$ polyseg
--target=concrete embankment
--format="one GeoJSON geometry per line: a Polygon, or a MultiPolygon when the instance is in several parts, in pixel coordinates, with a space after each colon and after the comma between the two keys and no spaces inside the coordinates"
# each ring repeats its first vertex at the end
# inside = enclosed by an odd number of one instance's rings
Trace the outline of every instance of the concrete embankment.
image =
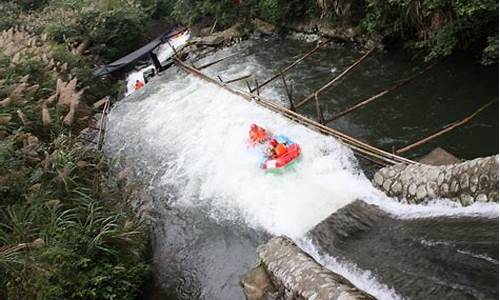
{"type": "Polygon", "coordinates": [[[279,236],[273,238],[266,244],[260,246],[257,250],[261,263],[259,266],[249,272],[242,278],[241,282],[248,300],[271,299],[314,299],[318,300],[322,299],[337,300],[376,299],[373,297],[358,289],[345,278],[321,266],[313,258],[296,246],[294,242],[283,236],[279,236]]]}
{"type": "Polygon", "coordinates": [[[498,202],[499,176],[498,178],[499,162],[499,155],[481,158],[460,163],[448,165],[435,166],[417,163],[413,165],[400,164],[383,168],[376,173],[373,180],[374,185],[382,190],[389,196],[411,203],[418,203],[437,198],[447,198],[466,206],[476,202],[498,202]]]}

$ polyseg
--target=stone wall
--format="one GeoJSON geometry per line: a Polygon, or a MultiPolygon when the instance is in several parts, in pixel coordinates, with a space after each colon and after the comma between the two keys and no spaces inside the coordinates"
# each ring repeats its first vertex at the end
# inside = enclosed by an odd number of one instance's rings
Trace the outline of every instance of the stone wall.
{"type": "Polygon", "coordinates": [[[499,179],[498,174],[499,170],[499,155],[482,158],[479,158],[461,163],[449,165],[435,166],[427,165],[418,163],[413,165],[400,164],[383,168],[378,171],[374,176],[373,183],[388,195],[410,203],[420,203],[431,199],[440,198],[448,198],[465,206],[469,205],[475,202],[498,202],[498,197],[499,179]]]}
{"type": "Polygon", "coordinates": [[[281,299],[290,300],[294,299],[337,300],[375,299],[370,295],[358,289],[345,278],[323,267],[319,264],[310,256],[295,245],[293,241],[283,236],[272,238],[267,244],[259,246],[257,250],[259,258],[261,259],[261,265],[247,274],[241,281],[248,299],[281,299]],[[266,280],[262,279],[263,274],[261,270],[265,270],[265,273],[269,276],[270,280],[266,280]],[[257,283],[261,283],[261,287],[259,291],[257,283]]]}

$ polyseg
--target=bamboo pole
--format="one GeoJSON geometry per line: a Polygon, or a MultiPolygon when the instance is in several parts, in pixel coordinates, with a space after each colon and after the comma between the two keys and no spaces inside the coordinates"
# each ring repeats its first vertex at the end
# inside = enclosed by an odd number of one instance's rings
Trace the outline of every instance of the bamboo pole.
{"type": "Polygon", "coordinates": [[[321,107],[318,99],[318,95],[316,94],[314,95],[315,101],[316,110],[317,114],[318,122],[321,124],[325,124],[325,121],[321,107]]]}
{"type": "Polygon", "coordinates": [[[327,39],[305,54],[288,66],[283,69],[278,73],[274,75],[270,78],[266,80],[259,86],[252,90],[252,92],[256,90],[255,89],[264,87],[266,85],[278,78],[281,74],[285,74],[286,73],[291,69],[308,57],[314,53],[322,47],[331,41],[330,39],[327,39]]]}
{"type": "Polygon", "coordinates": [[[355,62],[341,73],[333,79],[323,86],[302,100],[295,106],[299,108],[315,97],[316,94],[320,95],[319,94],[330,87],[331,86],[336,82],[346,75],[352,70],[364,61],[375,49],[376,48],[371,48],[371,49],[355,62]]]}
{"type": "Polygon", "coordinates": [[[286,81],[285,75],[282,72],[281,74],[282,82],[283,82],[287,95],[290,105],[290,109],[295,112],[296,111],[295,106],[293,102],[292,93],[287,84],[286,81]]]}
{"type": "Polygon", "coordinates": [[[439,137],[448,132],[467,123],[468,122],[481,112],[490,106],[494,103],[498,101],[498,99],[495,99],[482,106],[472,114],[465,118],[461,120],[455,122],[441,130],[433,134],[414,143],[401,148],[396,151],[397,154],[401,154],[409,151],[439,137]]]}
{"type": "Polygon", "coordinates": [[[210,33],[208,34],[212,34],[214,31],[217,24],[217,18],[216,18],[213,25],[210,30],[210,33]]]}
{"type": "Polygon", "coordinates": [[[251,93],[251,89],[252,90],[248,81],[247,79],[245,82],[249,91],[249,93],[251,93]]]}
{"type": "Polygon", "coordinates": [[[375,95],[370,97],[367,99],[362,101],[355,105],[336,114],[331,118],[326,121],[327,124],[356,110],[363,107],[368,104],[397,89],[403,86],[408,83],[424,74],[435,66],[437,64],[433,64],[428,66],[424,69],[417,73],[409,77],[398,82],[392,86],[381,91],[375,95]]]}
{"type": "Polygon", "coordinates": [[[239,53],[235,53],[231,55],[230,55],[214,61],[203,65],[199,67],[195,67],[199,70],[202,70],[213,65],[218,63],[229,58],[236,56],[239,53]]]}
{"type": "Polygon", "coordinates": [[[237,78],[225,81],[223,82],[227,84],[235,82],[246,79],[252,76],[252,74],[248,74],[237,78]]]}
{"type": "Polygon", "coordinates": [[[191,67],[180,60],[175,59],[176,64],[187,72],[199,77],[202,79],[218,86],[233,94],[240,96],[248,101],[255,101],[259,104],[296,122],[304,125],[324,134],[336,137],[341,143],[349,147],[355,152],[363,154],[386,164],[393,164],[402,163],[413,164],[416,162],[393,154],[360,141],[346,134],[334,129],[321,124],[279,105],[274,101],[261,96],[249,93],[233,88],[231,88],[204,74],[200,71],[191,67]]]}
{"type": "Polygon", "coordinates": [[[169,41],[167,38],[166,42],[170,47],[173,51],[175,56],[175,57],[179,57],[177,52],[175,48],[169,41]]]}

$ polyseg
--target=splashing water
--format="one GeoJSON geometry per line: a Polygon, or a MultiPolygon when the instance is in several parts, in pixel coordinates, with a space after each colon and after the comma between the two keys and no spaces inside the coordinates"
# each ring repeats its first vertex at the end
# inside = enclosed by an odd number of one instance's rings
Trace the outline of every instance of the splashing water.
{"type": "MultiPolygon", "coordinates": [[[[407,219],[449,215],[498,217],[498,204],[478,204],[465,208],[460,207],[453,203],[422,205],[409,205],[396,203],[374,188],[360,170],[351,151],[333,138],[322,135],[208,83],[187,75],[177,70],[169,70],[140,91],[116,105],[110,115],[109,120],[110,127],[106,135],[106,151],[114,156],[123,155],[135,169],[137,178],[146,182],[149,190],[170,207],[201,212],[219,224],[240,224],[275,235],[284,234],[296,240],[309,253],[326,266],[343,275],[369,292],[383,299],[398,299],[397,293],[377,282],[376,274],[370,274],[346,263],[340,263],[333,257],[319,255],[313,245],[308,242],[300,242],[308,231],[336,210],[357,199],[375,204],[400,219],[407,219]],[[302,157],[293,170],[280,175],[265,174],[259,167],[260,153],[248,146],[247,139],[250,123],[256,123],[277,134],[285,134],[302,147],[302,157]]],[[[262,69],[255,60],[246,59],[244,64],[227,66],[222,64],[215,67],[223,74],[228,78],[256,72],[262,69]]],[[[265,94],[283,101],[283,97],[273,97],[281,93],[271,86],[265,94]]]]}
{"type": "MultiPolygon", "coordinates": [[[[172,205],[212,207],[210,212],[215,218],[230,219],[241,218],[252,227],[262,228],[273,234],[284,234],[298,238],[337,209],[357,198],[369,198],[379,195],[359,172],[351,152],[332,138],[328,138],[246,101],[217,87],[188,76],[180,76],[176,80],[161,87],[159,91],[140,102],[121,103],[110,116],[111,129],[108,133],[108,144],[121,146],[125,153],[140,143],[143,151],[157,154],[162,152],[172,154],[174,162],[163,175],[161,180],[163,184],[178,178],[186,178],[187,182],[180,196],[172,205]],[[249,125],[254,122],[276,133],[287,135],[302,146],[303,157],[292,171],[279,175],[265,174],[258,166],[260,153],[249,146],[247,140],[249,125]],[[132,117],[127,111],[133,111],[132,117]]],[[[151,166],[150,173],[165,167],[161,164],[151,166]]]]}

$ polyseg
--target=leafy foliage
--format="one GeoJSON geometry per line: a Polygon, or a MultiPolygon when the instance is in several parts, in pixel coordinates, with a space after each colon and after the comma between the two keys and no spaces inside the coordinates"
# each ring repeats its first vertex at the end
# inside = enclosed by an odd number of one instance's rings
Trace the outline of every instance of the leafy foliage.
{"type": "Polygon", "coordinates": [[[0,195],[2,199],[0,219],[0,240],[4,247],[0,251],[1,283],[14,298],[69,299],[133,299],[148,269],[141,258],[145,243],[144,228],[125,213],[115,211],[113,203],[121,200],[120,195],[103,184],[108,175],[105,161],[100,153],[82,147],[67,136],[62,136],[49,145],[33,142],[30,147],[35,154],[29,158],[22,154],[26,140],[32,137],[28,134],[18,134],[10,137],[0,145],[0,175],[0,195]],[[6,171],[14,167],[16,172],[6,171]]]}
{"type": "Polygon", "coordinates": [[[429,0],[425,1],[409,0],[402,1],[390,0],[373,0],[369,2],[363,25],[366,31],[381,33],[386,36],[398,36],[402,39],[416,41],[415,45],[427,51],[427,59],[446,56],[458,49],[473,50],[477,48],[483,49],[483,63],[490,63],[498,59],[498,53],[493,50],[498,47],[498,2],[491,0],[429,0]]]}

